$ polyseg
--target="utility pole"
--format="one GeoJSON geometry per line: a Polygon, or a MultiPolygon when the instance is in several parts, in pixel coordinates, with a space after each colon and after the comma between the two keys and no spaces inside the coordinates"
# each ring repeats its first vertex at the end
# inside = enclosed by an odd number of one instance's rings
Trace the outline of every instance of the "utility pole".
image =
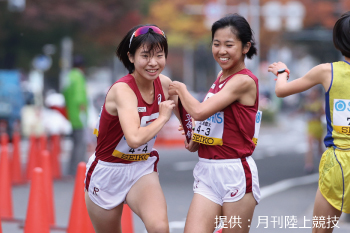
{"type": "Polygon", "coordinates": [[[60,60],[61,70],[59,78],[59,90],[62,91],[67,84],[67,75],[72,65],[72,59],[73,43],[72,39],[70,37],[66,37],[62,39],[61,46],[61,58],[60,60]]]}
{"type": "Polygon", "coordinates": [[[253,65],[252,70],[255,75],[259,78],[260,76],[260,0],[250,0],[250,11],[251,27],[254,33],[255,40],[256,44],[256,47],[258,52],[257,56],[253,57],[253,65]]]}

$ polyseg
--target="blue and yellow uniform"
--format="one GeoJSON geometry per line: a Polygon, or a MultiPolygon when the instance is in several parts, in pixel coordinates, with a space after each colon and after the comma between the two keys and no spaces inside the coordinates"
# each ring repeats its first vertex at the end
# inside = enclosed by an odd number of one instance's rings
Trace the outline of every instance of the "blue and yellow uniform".
{"type": "Polygon", "coordinates": [[[303,108],[306,114],[308,120],[307,121],[307,131],[309,135],[318,140],[321,140],[324,135],[323,134],[323,125],[321,119],[321,118],[323,114],[323,105],[322,101],[318,100],[314,100],[312,101],[306,101],[303,108]]]}
{"type": "Polygon", "coordinates": [[[324,140],[326,148],[328,148],[324,153],[321,160],[319,170],[320,175],[319,182],[319,188],[322,194],[333,207],[343,212],[350,213],[350,129],[350,63],[344,61],[341,61],[330,64],[332,65],[332,79],[330,87],[325,96],[326,109],[327,127],[327,134],[324,140]]]}

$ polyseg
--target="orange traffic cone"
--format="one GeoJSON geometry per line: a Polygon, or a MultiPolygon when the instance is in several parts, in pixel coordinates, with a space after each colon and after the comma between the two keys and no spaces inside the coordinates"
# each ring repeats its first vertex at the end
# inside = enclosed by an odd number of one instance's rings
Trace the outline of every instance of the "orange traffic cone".
{"type": "Polygon", "coordinates": [[[67,233],[88,232],[88,225],[87,220],[90,220],[88,216],[88,214],[85,203],[84,184],[85,175],[86,167],[86,163],[81,161],[78,165],[77,173],[76,175],[74,192],[73,197],[71,209],[69,222],[68,226],[67,233]]]}
{"type": "Polygon", "coordinates": [[[17,132],[16,131],[13,135],[13,140],[12,163],[12,183],[15,184],[19,184],[24,183],[23,177],[22,174],[20,152],[20,134],[17,132]]]}
{"type": "Polygon", "coordinates": [[[39,148],[40,152],[44,150],[47,150],[47,136],[44,134],[42,134],[39,139],[39,148]]]}
{"type": "Polygon", "coordinates": [[[28,207],[27,212],[24,229],[24,233],[50,233],[50,228],[49,224],[45,198],[43,174],[43,168],[36,167],[33,171],[31,185],[30,190],[28,207]]]}
{"type": "Polygon", "coordinates": [[[41,167],[43,170],[44,187],[44,191],[46,198],[47,204],[46,204],[48,216],[48,218],[50,225],[55,225],[54,202],[54,196],[52,180],[52,178],[50,157],[49,151],[45,150],[41,152],[41,167]]]}
{"type": "Polygon", "coordinates": [[[5,146],[8,145],[9,139],[8,135],[6,134],[8,133],[2,133],[1,136],[1,140],[0,138],[1,142],[1,146],[5,146]]]}
{"type": "Polygon", "coordinates": [[[27,180],[31,180],[31,178],[32,172],[34,168],[39,166],[40,167],[39,161],[38,150],[37,140],[35,136],[33,135],[31,135],[29,141],[29,149],[27,158],[26,176],[27,180]]]}
{"type": "Polygon", "coordinates": [[[11,182],[9,164],[8,151],[8,147],[3,145],[1,148],[0,169],[0,185],[1,189],[0,194],[0,218],[13,219],[13,212],[12,197],[12,193],[11,182]]]}
{"type": "Polygon", "coordinates": [[[61,149],[60,146],[60,135],[52,135],[51,138],[51,160],[53,177],[58,179],[62,177],[61,173],[60,158],[61,149]]]}
{"type": "Polygon", "coordinates": [[[122,228],[122,232],[128,233],[132,233],[134,232],[133,227],[133,219],[132,215],[133,213],[129,206],[126,204],[124,204],[123,209],[121,221],[122,228]]]}

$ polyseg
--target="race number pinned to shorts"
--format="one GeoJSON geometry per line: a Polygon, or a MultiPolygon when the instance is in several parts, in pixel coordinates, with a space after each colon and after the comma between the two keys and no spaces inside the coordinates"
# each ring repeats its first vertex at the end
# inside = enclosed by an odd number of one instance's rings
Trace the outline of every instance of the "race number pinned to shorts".
{"type": "MultiPolygon", "coordinates": [[[[155,136],[149,141],[145,144],[137,148],[131,148],[127,143],[125,136],[123,136],[119,142],[117,146],[113,152],[112,155],[119,158],[130,161],[140,161],[147,160],[153,147],[157,136],[155,136]]],[[[159,113],[155,113],[148,116],[142,116],[140,126],[144,127],[148,125],[159,117],[159,113]]]]}
{"type": "Polygon", "coordinates": [[[341,133],[350,135],[350,100],[342,99],[334,99],[333,114],[333,129],[338,132],[341,133]]]}
{"type": "Polygon", "coordinates": [[[256,115],[255,124],[255,128],[254,135],[253,139],[252,139],[256,147],[258,141],[258,137],[260,129],[262,117],[262,111],[259,111],[259,109],[256,115]]]}
{"type": "MultiPolygon", "coordinates": [[[[196,121],[192,139],[195,143],[196,142],[207,145],[218,145],[222,146],[223,144],[222,135],[223,137],[224,121],[224,112],[218,112],[213,115],[207,119],[203,121],[196,121]]],[[[208,93],[204,100],[204,101],[214,95],[213,93],[208,93]]]]}

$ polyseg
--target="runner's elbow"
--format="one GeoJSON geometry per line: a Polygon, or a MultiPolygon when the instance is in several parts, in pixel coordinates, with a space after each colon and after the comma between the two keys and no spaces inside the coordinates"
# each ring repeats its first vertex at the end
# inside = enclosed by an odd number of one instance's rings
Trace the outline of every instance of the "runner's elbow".
{"type": "Polygon", "coordinates": [[[275,88],[275,93],[277,97],[282,98],[288,96],[282,91],[284,90],[276,89],[275,88]]]}
{"type": "Polygon", "coordinates": [[[131,138],[126,138],[126,141],[129,147],[134,149],[139,147],[145,143],[140,142],[142,141],[136,137],[129,137],[131,138]]]}
{"type": "Polygon", "coordinates": [[[202,121],[208,118],[210,116],[206,116],[205,113],[204,113],[200,110],[196,110],[198,111],[194,111],[193,114],[194,115],[191,115],[194,120],[197,121],[202,121]]]}

